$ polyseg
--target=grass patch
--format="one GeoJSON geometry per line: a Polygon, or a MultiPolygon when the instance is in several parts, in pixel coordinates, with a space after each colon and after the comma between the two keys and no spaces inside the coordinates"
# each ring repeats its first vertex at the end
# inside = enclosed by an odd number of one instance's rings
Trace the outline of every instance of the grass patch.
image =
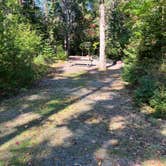
{"type": "Polygon", "coordinates": [[[67,77],[71,78],[78,79],[85,75],[86,73],[87,75],[87,71],[78,71],[80,72],[70,73],[65,73],[64,76],[67,77]]]}
{"type": "Polygon", "coordinates": [[[58,98],[58,99],[51,100],[49,101],[45,104],[40,107],[42,108],[37,109],[37,113],[41,114],[39,115],[43,115],[43,116],[48,114],[52,112],[56,113],[58,111],[62,109],[67,106],[67,105],[71,102],[67,100],[69,99],[62,98],[58,98]]]}

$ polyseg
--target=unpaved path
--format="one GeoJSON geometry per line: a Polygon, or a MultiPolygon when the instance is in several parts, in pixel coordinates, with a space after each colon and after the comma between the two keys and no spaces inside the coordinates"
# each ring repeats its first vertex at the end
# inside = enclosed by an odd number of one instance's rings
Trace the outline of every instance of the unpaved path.
{"type": "Polygon", "coordinates": [[[161,120],[156,120],[146,116],[133,106],[133,101],[129,92],[121,78],[121,64],[112,66],[109,63],[107,72],[99,72],[96,68],[96,60],[93,66],[88,67],[86,58],[76,57],[67,62],[53,65],[54,70],[48,76],[40,82],[38,87],[30,90],[24,94],[1,102],[0,107],[0,165],[16,165],[39,166],[139,166],[143,165],[148,166],[162,166],[166,165],[166,129],[165,122],[161,120]]]}

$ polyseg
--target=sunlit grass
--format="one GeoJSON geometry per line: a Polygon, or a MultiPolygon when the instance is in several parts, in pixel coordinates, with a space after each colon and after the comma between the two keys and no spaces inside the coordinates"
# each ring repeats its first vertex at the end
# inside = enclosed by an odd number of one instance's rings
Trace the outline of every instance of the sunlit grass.
{"type": "Polygon", "coordinates": [[[88,72],[84,71],[79,71],[79,72],[65,73],[64,72],[63,76],[71,78],[78,79],[80,78],[88,72]]]}
{"type": "Polygon", "coordinates": [[[143,162],[142,166],[165,166],[166,164],[166,158],[156,158],[158,159],[154,158],[155,159],[152,158],[151,160],[147,160],[143,162]]]}

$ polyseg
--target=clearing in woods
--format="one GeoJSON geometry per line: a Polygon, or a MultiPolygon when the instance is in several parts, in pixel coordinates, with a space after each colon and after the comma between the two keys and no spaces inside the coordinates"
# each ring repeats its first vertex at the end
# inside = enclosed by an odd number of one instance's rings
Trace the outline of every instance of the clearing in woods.
{"type": "Polygon", "coordinates": [[[87,64],[87,58],[76,57],[70,59],[70,61],[52,65],[53,70],[47,77],[40,81],[38,86],[18,96],[2,101],[0,105],[0,165],[4,165],[53,166],[138,166],[142,165],[149,166],[162,166],[166,165],[166,126],[164,121],[151,118],[140,112],[133,104],[131,95],[125,85],[121,78],[121,64],[109,66],[107,72],[102,72],[98,71],[96,65],[96,60],[90,68],[87,64]]]}

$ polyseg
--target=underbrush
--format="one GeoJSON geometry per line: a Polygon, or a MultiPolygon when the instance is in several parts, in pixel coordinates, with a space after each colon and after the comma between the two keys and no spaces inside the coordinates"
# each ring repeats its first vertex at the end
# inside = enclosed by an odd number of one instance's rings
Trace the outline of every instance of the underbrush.
{"type": "Polygon", "coordinates": [[[21,89],[25,89],[32,85],[34,81],[42,77],[48,70],[49,64],[54,62],[58,59],[65,59],[65,56],[62,46],[60,51],[55,53],[55,45],[51,44],[50,40],[46,39],[44,32],[34,27],[32,23],[22,12],[22,7],[15,1],[7,1],[1,2],[0,9],[0,69],[0,96],[6,96],[11,95],[17,93],[21,89]]]}
{"type": "Polygon", "coordinates": [[[152,107],[155,109],[155,113],[154,111],[153,115],[158,118],[162,118],[166,119],[166,90],[165,88],[161,88],[159,89],[158,89],[155,91],[153,96],[151,97],[149,102],[151,107],[152,107]]]}
{"type": "Polygon", "coordinates": [[[131,84],[134,89],[133,94],[135,101],[138,106],[147,105],[154,109],[153,116],[160,118],[166,118],[166,77],[165,79],[166,71],[166,55],[165,57],[166,50],[165,45],[166,41],[165,38],[164,23],[162,17],[162,10],[159,10],[163,7],[156,8],[156,5],[164,5],[162,3],[158,4],[158,1],[146,1],[146,3],[140,1],[140,3],[136,0],[125,3],[122,9],[128,18],[128,22],[124,25],[130,30],[130,37],[129,42],[125,45],[125,49],[122,51],[125,55],[124,61],[125,63],[123,73],[123,79],[131,84]]]}
{"type": "MultiPolygon", "coordinates": [[[[145,67],[141,66],[141,64],[138,66],[134,66],[133,63],[130,67],[130,65],[126,65],[124,68],[123,75],[124,80],[129,82],[133,87],[135,89],[133,92],[134,99],[137,106],[142,106],[140,105],[146,104],[153,108],[154,110],[155,111],[151,113],[151,115],[157,118],[161,118],[166,119],[166,81],[164,75],[166,74],[161,74],[161,70],[160,69],[156,70],[148,67],[145,67]]],[[[153,68],[155,68],[155,65],[153,65],[153,68]]]]}
{"type": "Polygon", "coordinates": [[[57,60],[66,60],[67,58],[67,56],[64,50],[60,44],[58,47],[57,45],[57,50],[55,58],[57,60]]]}
{"type": "MultiPolygon", "coordinates": [[[[10,96],[19,92],[20,91],[25,90],[31,86],[35,81],[40,79],[45,75],[47,74],[50,68],[50,64],[54,63],[58,60],[64,60],[66,59],[66,55],[64,54],[63,49],[62,49],[56,53],[53,50],[48,44],[45,44],[34,51],[36,51],[36,56],[32,56],[32,57],[29,63],[27,65],[26,58],[24,62],[21,58],[20,61],[17,58],[16,61],[15,67],[14,69],[6,68],[6,66],[0,66],[0,97],[10,96]]],[[[18,53],[18,57],[20,56],[18,53]]],[[[14,61],[10,62],[13,63],[13,62],[14,61]]]]}

